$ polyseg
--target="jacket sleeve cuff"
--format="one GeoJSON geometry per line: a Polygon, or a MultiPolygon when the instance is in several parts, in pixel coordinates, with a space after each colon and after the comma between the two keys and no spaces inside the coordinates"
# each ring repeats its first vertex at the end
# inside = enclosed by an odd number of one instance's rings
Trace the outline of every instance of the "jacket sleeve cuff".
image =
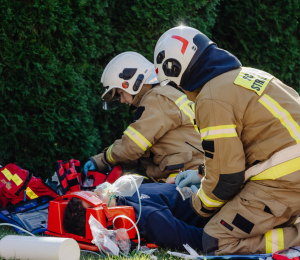
{"type": "Polygon", "coordinates": [[[89,161],[90,159],[95,167],[96,171],[100,172],[99,168],[96,162],[92,156],[91,158],[90,156],[89,161]]]}
{"type": "Polygon", "coordinates": [[[216,213],[218,211],[214,208],[211,209],[204,206],[199,196],[200,189],[195,193],[194,193],[190,200],[191,204],[192,207],[197,214],[201,217],[206,218],[210,217],[216,213]]]}

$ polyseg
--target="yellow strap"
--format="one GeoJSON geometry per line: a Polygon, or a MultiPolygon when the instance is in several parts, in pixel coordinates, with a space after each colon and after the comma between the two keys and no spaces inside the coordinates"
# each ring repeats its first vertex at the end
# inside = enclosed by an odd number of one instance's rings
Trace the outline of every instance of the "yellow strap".
{"type": "Polygon", "coordinates": [[[280,250],[284,249],[284,240],[283,229],[281,228],[276,228],[278,229],[273,229],[268,231],[265,235],[265,239],[266,253],[274,253],[280,250]]]}
{"type": "Polygon", "coordinates": [[[33,199],[38,198],[38,197],[28,186],[26,189],[26,195],[31,199],[33,199]]]}
{"type": "Polygon", "coordinates": [[[221,207],[227,202],[223,202],[215,200],[214,200],[208,197],[204,192],[202,188],[202,185],[200,188],[199,196],[202,202],[208,207],[221,207]]]}
{"type": "Polygon", "coordinates": [[[273,77],[271,74],[256,69],[248,68],[243,67],[241,71],[237,77],[234,82],[234,84],[238,85],[250,90],[254,91],[260,96],[263,92],[270,81],[273,77]]]}
{"type": "Polygon", "coordinates": [[[300,170],[300,157],[297,157],[297,158],[290,160],[270,168],[260,173],[253,177],[249,179],[251,180],[267,180],[269,179],[274,180],[294,172],[298,170],[300,170]]]}
{"type": "Polygon", "coordinates": [[[9,182],[11,180],[13,176],[9,170],[5,168],[5,169],[1,171],[8,180],[9,182]]]}
{"type": "Polygon", "coordinates": [[[260,103],[272,113],[275,118],[279,119],[281,123],[289,132],[291,136],[298,143],[296,144],[300,143],[300,128],[299,126],[292,117],[289,112],[280,106],[279,103],[266,94],[264,94],[259,100],[260,103]]]}
{"type": "Polygon", "coordinates": [[[171,174],[167,177],[175,177],[179,174],[177,173],[173,173],[175,174],[171,174]]]}
{"type": "Polygon", "coordinates": [[[16,174],[14,174],[12,178],[12,181],[18,186],[22,184],[23,182],[23,180],[16,174]]]}

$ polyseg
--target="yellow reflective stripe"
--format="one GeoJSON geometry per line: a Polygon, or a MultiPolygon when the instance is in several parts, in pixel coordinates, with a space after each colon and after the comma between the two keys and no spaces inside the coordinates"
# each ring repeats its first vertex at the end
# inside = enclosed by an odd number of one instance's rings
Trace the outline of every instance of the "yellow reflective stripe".
{"type": "Polygon", "coordinates": [[[175,177],[179,174],[177,173],[173,173],[175,174],[171,174],[167,177],[175,177]]]}
{"type": "Polygon", "coordinates": [[[204,192],[202,188],[202,187],[201,185],[200,190],[199,196],[202,202],[208,207],[222,207],[225,203],[226,202],[222,202],[215,200],[214,200],[208,197],[204,192]]]}
{"type": "Polygon", "coordinates": [[[266,249],[266,253],[274,253],[280,250],[284,249],[284,242],[283,229],[281,228],[277,228],[279,229],[273,229],[268,231],[265,235],[265,239],[266,245],[265,243],[266,249]]]}
{"type": "Polygon", "coordinates": [[[128,135],[130,139],[134,141],[139,147],[145,151],[150,147],[152,146],[152,145],[146,138],[133,128],[129,126],[125,131],[124,134],[128,135]]]}
{"type": "Polygon", "coordinates": [[[269,254],[267,253],[272,253],[272,238],[271,231],[273,230],[269,230],[265,235],[265,239],[266,245],[265,243],[266,249],[266,253],[269,254]]]}
{"type": "Polygon", "coordinates": [[[113,145],[111,145],[108,149],[106,155],[107,153],[107,158],[110,163],[114,164],[118,163],[113,159],[111,152],[113,145]]]}
{"type": "Polygon", "coordinates": [[[195,103],[193,101],[193,104],[191,106],[193,112],[195,113],[195,103]]]}
{"type": "Polygon", "coordinates": [[[201,138],[201,140],[215,139],[219,138],[236,137],[237,135],[235,128],[236,128],[236,125],[219,125],[221,126],[209,127],[205,128],[200,130],[201,138]]]}
{"type": "Polygon", "coordinates": [[[26,189],[26,195],[31,199],[33,199],[38,198],[38,197],[28,186],[26,189]]]}
{"type": "Polygon", "coordinates": [[[193,101],[188,100],[186,95],[183,95],[175,101],[175,103],[179,108],[182,111],[189,117],[192,124],[197,132],[198,134],[199,132],[197,125],[196,126],[194,122],[195,116],[194,111],[195,105],[193,101]],[[192,103],[192,108],[188,105],[191,103],[192,103]]]}
{"type": "Polygon", "coordinates": [[[182,96],[175,101],[175,103],[179,108],[180,106],[180,105],[184,103],[187,99],[187,97],[188,96],[184,95],[182,96]]]}
{"type": "Polygon", "coordinates": [[[182,111],[189,117],[192,124],[197,132],[198,134],[199,132],[197,125],[194,124],[195,115],[194,114],[189,106],[184,106],[186,107],[183,107],[182,111]]]}
{"type": "Polygon", "coordinates": [[[278,228],[277,230],[278,236],[278,250],[283,250],[284,248],[284,237],[283,230],[282,228],[278,228]]]}
{"type": "Polygon", "coordinates": [[[23,182],[23,180],[16,174],[14,174],[11,180],[18,186],[22,184],[23,182]]]}
{"type": "Polygon", "coordinates": [[[297,144],[300,143],[300,128],[299,126],[294,120],[288,111],[281,107],[278,102],[277,102],[265,93],[259,100],[259,102],[263,105],[272,113],[274,117],[278,118],[283,126],[286,127],[292,137],[292,138],[296,140],[297,144]]]}
{"type": "Polygon", "coordinates": [[[251,180],[265,180],[269,179],[274,180],[294,172],[298,170],[300,170],[300,157],[297,157],[297,158],[287,161],[278,165],[272,167],[260,173],[253,177],[249,179],[251,180]]]}
{"type": "Polygon", "coordinates": [[[9,182],[11,180],[13,176],[9,170],[7,169],[5,169],[1,171],[8,180],[9,182]]]}
{"type": "Polygon", "coordinates": [[[144,179],[150,180],[149,179],[149,178],[143,175],[142,175],[135,173],[130,174],[132,175],[144,177],[144,179]]]}

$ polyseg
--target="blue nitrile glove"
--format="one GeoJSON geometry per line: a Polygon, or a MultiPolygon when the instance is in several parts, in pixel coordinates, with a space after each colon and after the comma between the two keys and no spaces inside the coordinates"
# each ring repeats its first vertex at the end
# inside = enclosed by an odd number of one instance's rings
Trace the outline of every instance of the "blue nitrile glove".
{"type": "Polygon", "coordinates": [[[197,171],[195,170],[187,170],[187,171],[179,173],[176,178],[175,181],[175,185],[180,187],[181,188],[186,187],[190,187],[193,185],[199,185],[200,187],[201,182],[201,178],[197,175],[197,171]]]}
{"type": "Polygon", "coordinates": [[[191,185],[191,187],[190,187],[193,193],[197,192],[199,190],[200,186],[198,187],[195,185],[191,185]]]}
{"type": "Polygon", "coordinates": [[[88,171],[92,171],[96,170],[96,169],[92,161],[90,160],[86,162],[84,166],[84,172],[87,177],[87,173],[88,171]]]}

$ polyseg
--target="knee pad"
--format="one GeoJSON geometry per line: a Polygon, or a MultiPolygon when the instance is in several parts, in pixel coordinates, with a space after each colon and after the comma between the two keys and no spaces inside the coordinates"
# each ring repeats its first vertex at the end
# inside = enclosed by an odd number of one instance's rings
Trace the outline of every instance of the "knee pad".
{"type": "Polygon", "coordinates": [[[209,235],[205,232],[204,231],[202,237],[203,253],[206,255],[214,255],[215,251],[218,250],[219,244],[219,240],[209,235]]]}

